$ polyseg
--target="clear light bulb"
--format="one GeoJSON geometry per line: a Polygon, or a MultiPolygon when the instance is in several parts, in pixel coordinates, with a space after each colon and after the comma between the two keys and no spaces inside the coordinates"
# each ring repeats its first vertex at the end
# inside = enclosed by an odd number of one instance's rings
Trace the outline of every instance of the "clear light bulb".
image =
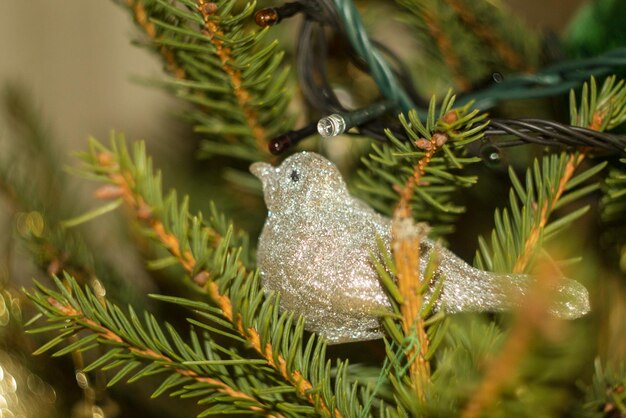
{"type": "Polygon", "coordinates": [[[317,129],[319,134],[323,137],[332,137],[340,135],[345,132],[346,126],[346,121],[341,115],[337,114],[332,114],[328,116],[320,119],[317,125],[317,129]]]}

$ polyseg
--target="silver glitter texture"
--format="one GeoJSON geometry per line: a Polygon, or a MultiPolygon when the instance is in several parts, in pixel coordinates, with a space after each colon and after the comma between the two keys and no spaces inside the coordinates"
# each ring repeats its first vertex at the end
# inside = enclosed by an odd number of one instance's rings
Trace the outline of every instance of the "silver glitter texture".
{"type": "MultiPolygon", "coordinates": [[[[377,253],[376,236],[380,236],[389,250],[391,243],[391,220],[377,213],[363,202],[349,195],[340,173],[334,164],[316,153],[302,152],[289,157],[278,168],[262,162],[251,164],[250,171],[262,181],[268,216],[259,240],[257,258],[264,289],[280,293],[280,308],[304,315],[306,328],[323,336],[331,343],[337,343],[381,338],[382,332],[379,317],[380,313],[390,309],[390,304],[371,262],[371,254],[377,253]]],[[[443,309],[449,313],[468,311],[502,311],[515,307],[527,292],[531,280],[525,275],[504,275],[481,271],[469,265],[450,251],[425,238],[421,244],[421,269],[423,274],[431,251],[437,250],[439,263],[436,275],[443,274],[445,278],[443,290],[436,304],[436,309],[443,309]]],[[[572,280],[562,279],[550,313],[565,319],[577,318],[589,311],[588,293],[584,286],[572,280]]]]}

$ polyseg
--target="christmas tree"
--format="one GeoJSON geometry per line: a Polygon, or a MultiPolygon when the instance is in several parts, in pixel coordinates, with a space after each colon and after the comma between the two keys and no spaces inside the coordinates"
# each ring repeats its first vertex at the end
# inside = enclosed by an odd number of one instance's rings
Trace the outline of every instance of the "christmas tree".
{"type": "Polygon", "coordinates": [[[1,297],[0,405],[2,416],[194,416],[231,415],[354,417],[626,416],[626,342],[624,284],[626,269],[626,112],[624,5],[617,0],[601,0],[584,5],[561,38],[531,27],[496,0],[398,0],[394,1],[310,0],[265,4],[235,0],[118,0],[137,28],[134,40],[163,62],[163,76],[145,82],[177,97],[180,132],[176,148],[161,155],[163,173],[152,159],[153,150],[142,141],[112,131],[110,138],[90,138],[66,173],[45,125],[21,89],[7,86],[2,98],[10,138],[0,165],[0,185],[11,230],[5,240],[1,297]],[[94,196],[85,210],[70,179],[76,176],[89,180],[94,196]],[[139,257],[141,271],[127,267],[139,257]]]}

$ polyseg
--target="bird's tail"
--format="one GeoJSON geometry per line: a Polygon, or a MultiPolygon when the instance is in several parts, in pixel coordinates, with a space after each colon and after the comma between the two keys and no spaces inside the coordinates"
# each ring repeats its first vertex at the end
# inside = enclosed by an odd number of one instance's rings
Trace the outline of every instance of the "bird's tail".
{"type": "MultiPolygon", "coordinates": [[[[523,304],[526,297],[532,297],[530,290],[536,283],[536,279],[524,274],[498,274],[471,268],[462,282],[444,279],[444,287],[442,301],[447,312],[476,311],[488,311],[495,312],[511,310],[523,304]]],[[[574,319],[582,316],[590,311],[589,295],[587,289],[577,281],[565,278],[561,278],[547,289],[547,293],[552,297],[548,310],[550,314],[562,319],[574,319]]]]}

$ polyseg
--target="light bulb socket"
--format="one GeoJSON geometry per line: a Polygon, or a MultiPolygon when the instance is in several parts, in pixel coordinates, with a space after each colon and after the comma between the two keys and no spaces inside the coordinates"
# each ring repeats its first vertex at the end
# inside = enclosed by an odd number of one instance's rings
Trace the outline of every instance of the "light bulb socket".
{"type": "Polygon", "coordinates": [[[271,140],[268,145],[269,151],[274,155],[279,155],[297,144],[305,138],[313,135],[316,131],[317,122],[314,122],[300,129],[289,131],[271,140]]]}
{"type": "Polygon", "coordinates": [[[263,8],[265,9],[258,10],[255,14],[255,23],[261,27],[265,27],[272,26],[276,24],[280,21],[280,17],[278,13],[275,8],[263,8]]]}
{"type": "Polygon", "coordinates": [[[258,26],[263,27],[273,26],[279,23],[282,19],[290,17],[302,11],[305,7],[300,3],[295,2],[291,3],[287,3],[281,6],[264,8],[259,10],[255,13],[255,21],[258,26]]]}

